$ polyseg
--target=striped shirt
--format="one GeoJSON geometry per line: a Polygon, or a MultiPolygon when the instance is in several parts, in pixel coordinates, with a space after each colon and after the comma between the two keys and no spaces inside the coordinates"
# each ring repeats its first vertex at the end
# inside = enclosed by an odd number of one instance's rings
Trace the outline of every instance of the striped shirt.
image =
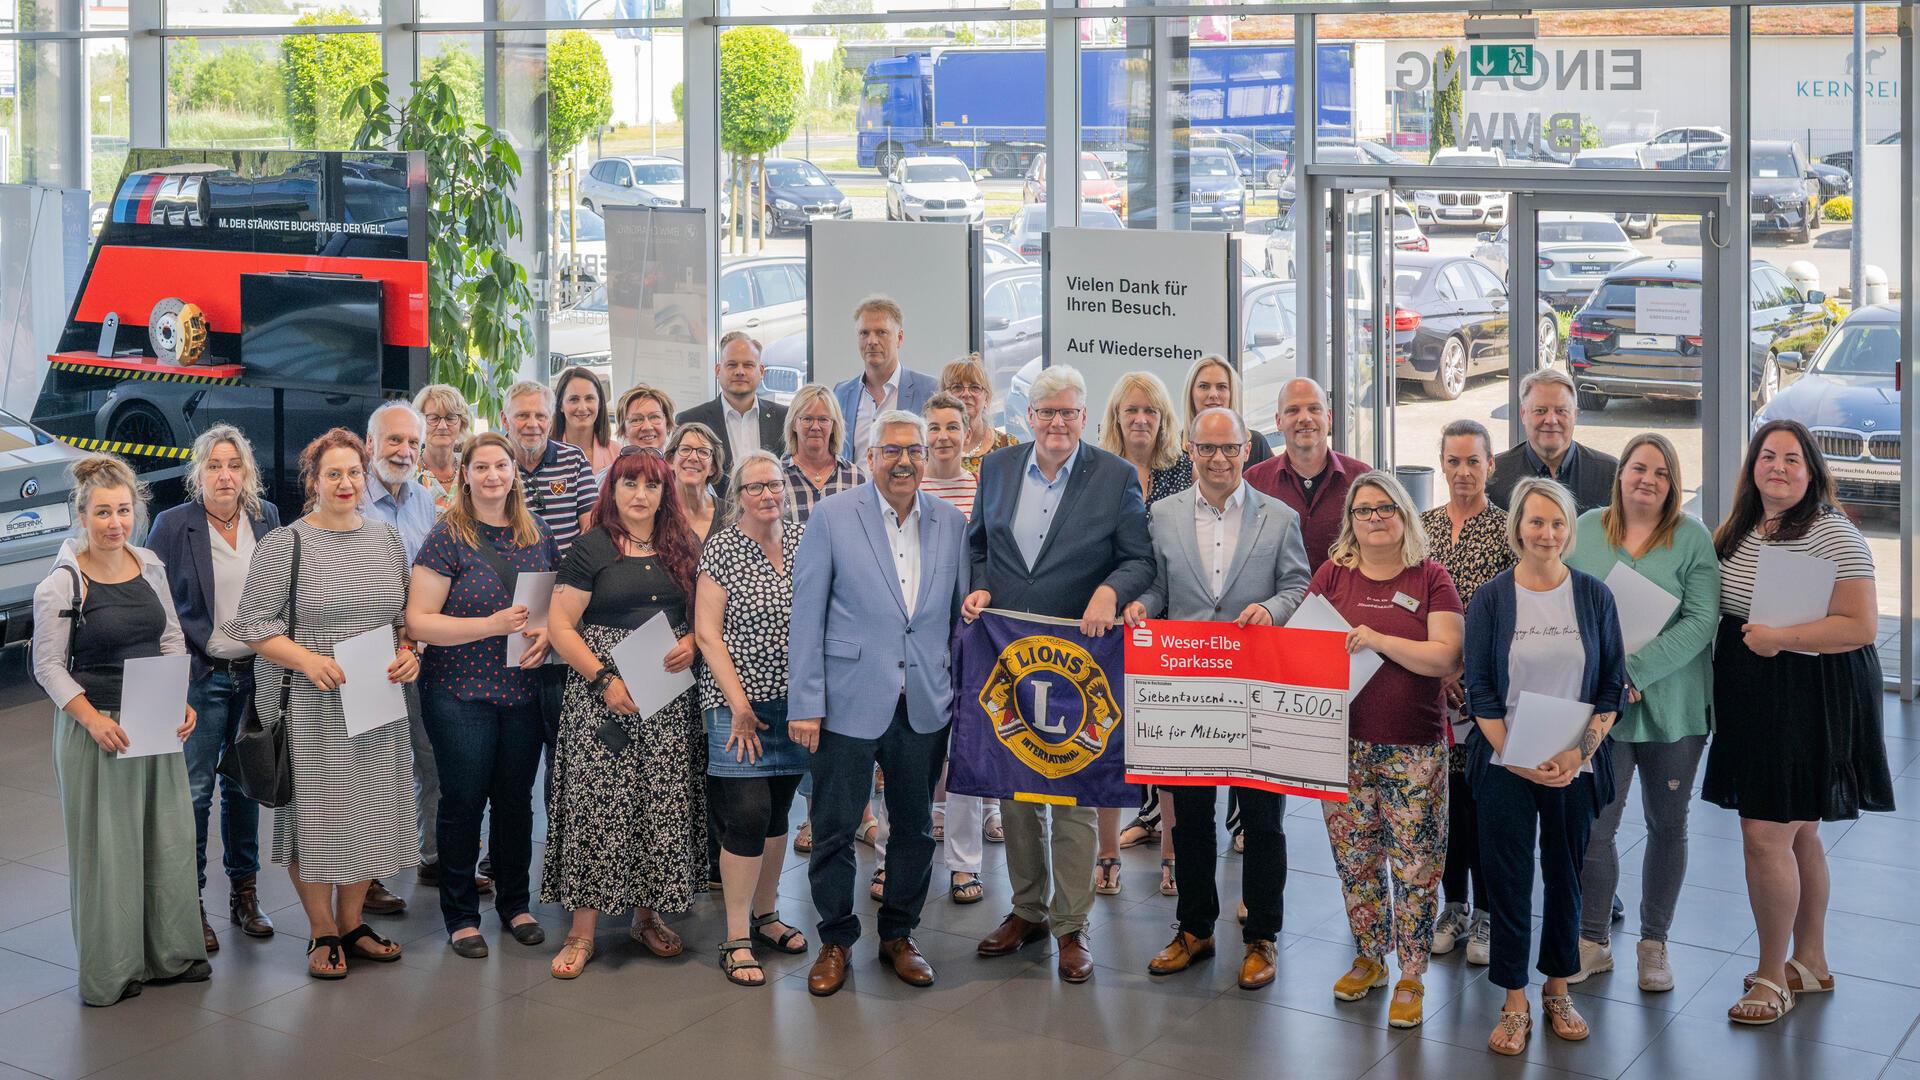
{"type": "Polygon", "coordinates": [[[919,489],[957,508],[970,521],[978,485],[977,474],[963,471],[958,478],[951,479],[923,478],[919,489]]]}
{"type": "Polygon", "coordinates": [[[580,534],[579,519],[593,509],[598,493],[590,463],[582,451],[567,443],[549,440],[546,451],[537,467],[531,473],[521,468],[520,472],[530,511],[547,524],[559,550],[563,553],[580,534]]]}
{"type": "MultiPolygon", "coordinates": [[[[1832,510],[1823,513],[1800,539],[1776,543],[1787,550],[1824,559],[1837,564],[1836,580],[1873,578],[1875,574],[1871,551],[1860,532],[1842,512],[1832,510]]],[[[1732,555],[1721,561],[1722,583],[1720,609],[1722,613],[1746,619],[1749,615],[1761,545],[1775,542],[1763,540],[1756,529],[1743,537],[1732,555]]]]}
{"type": "Polygon", "coordinates": [[[850,463],[839,461],[823,485],[816,488],[790,456],[782,460],[785,467],[788,496],[788,518],[805,525],[816,503],[828,496],[858,486],[862,481],[859,473],[850,463]]]}

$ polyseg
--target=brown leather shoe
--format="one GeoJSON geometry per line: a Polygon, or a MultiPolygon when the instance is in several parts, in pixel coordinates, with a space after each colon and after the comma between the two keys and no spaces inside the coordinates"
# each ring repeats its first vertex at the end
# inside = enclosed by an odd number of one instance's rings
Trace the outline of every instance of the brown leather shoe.
{"type": "Polygon", "coordinates": [[[483,896],[492,894],[494,890],[494,881],[485,874],[476,873],[474,880],[476,893],[483,896]]]}
{"type": "Polygon", "coordinates": [[[1083,983],[1091,978],[1094,969],[1088,936],[1085,931],[1075,931],[1058,937],[1058,971],[1061,978],[1068,983],[1083,983]]]}
{"type": "Polygon", "coordinates": [[[846,946],[829,944],[822,946],[818,957],[812,966],[808,978],[808,990],[815,996],[829,996],[840,990],[846,981],[849,952],[846,946]]]}
{"type": "Polygon", "coordinates": [[[371,881],[362,909],[368,914],[390,915],[403,913],[406,909],[407,901],[388,890],[378,879],[371,881]]]}
{"type": "Polygon", "coordinates": [[[202,903],[200,910],[203,932],[203,938],[205,951],[210,954],[218,951],[220,944],[216,934],[207,918],[204,903],[202,903]]]}
{"type": "Polygon", "coordinates": [[[901,980],[913,986],[924,987],[932,985],[936,978],[934,970],[909,936],[881,942],[879,957],[880,962],[891,969],[901,980]]]}
{"type": "Polygon", "coordinates": [[[255,876],[250,875],[233,880],[230,898],[231,919],[248,936],[258,938],[272,937],[275,931],[273,923],[260,907],[255,876]]]}
{"type": "Polygon", "coordinates": [[[1215,955],[1214,937],[1199,938],[1183,930],[1176,930],[1176,934],[1168,945],[1149,962],[1149,974],[1158,976],[1169,975],[1186,970],[1192,963],[1215,955]]]}
{"type": "Polygon", "coordinates": [[[1276,974],[1276,945],[1270,941],[1255,941],[1247,943],[1245,956],[1239,972],[1238,984],[1242,989],[1253,990],[1264,988],[1273,982],[1276,974]]]}
{"type": "Polygon", "coordinates": [[[1049,933],[1048,922],[1032,922],[1010,912],[997,929],[980,942],[977,949],[978,956],[989,957],[1011,955],[1027,945],[1044,939],[1049,933]]]}

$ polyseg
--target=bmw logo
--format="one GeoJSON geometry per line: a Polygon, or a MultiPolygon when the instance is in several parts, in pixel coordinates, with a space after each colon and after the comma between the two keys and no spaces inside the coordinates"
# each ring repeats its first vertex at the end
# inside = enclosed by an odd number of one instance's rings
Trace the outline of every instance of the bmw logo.
{"type": "Polygon", "coordinates": [[[34,496],[39,490],[38,478],[30,477],[22,484],[19,495],[23,498],[28,498],[34,496]]]}

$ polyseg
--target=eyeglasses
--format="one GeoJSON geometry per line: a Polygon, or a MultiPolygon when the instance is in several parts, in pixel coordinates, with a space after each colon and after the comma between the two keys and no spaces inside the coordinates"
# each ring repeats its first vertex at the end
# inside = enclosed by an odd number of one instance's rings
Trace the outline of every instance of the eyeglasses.
{"type": "Polygon", "coordinates": [[[428,426],[450,426],[459,427],[464,419],[456,415],[427,413],[423,417],[428,426]]]}
{"type": "Polygon", "coordinates": [[[801,416],[796,419],[796,425],[810,427],[831,427],[833,422],[831,417],[819,417],[801,416]]]}
{"type": "Polygon", "coordinates": [[[1218,444],[1208,443],[1196,443],[1192,445],[1193,456],[1206,458],[1218,455],[1231,459],[1239,458],[1243,449],[1243,445],[1239,443],[1218,444]]]}
{"type": "Polygon", "coordinates": [[[947,391],[955,393],[985,393],[987,388],[983,385],[967,383],[969,384],[953,384],[943,388],[947,391]]]}
{"type": "Polygon", "coordinates": [[[1050,423],[1057,419],[1071,419],[1083,412],[1083,408],[1075,407],[1063,408],[1041,407],[1033,407],[1032,411],[1036,419],[1043,423],[1050,423]]]}
{"type": "Polygon", "coordinates": [[[784,493],[787,484],[782,480],[771,480],[769,481],[745,483],[740,486],[740,490],[743,495],[750,497],[758,497],[764,494],[771,493],[778,495],[784,493]]]}
{"type": "Polygon", "coordinates": [[[927,447],[923,444],[915,444],[908,446],[902,446],[891,444],[885,444],[874,447],[882,459],[889,462],[897,462],[903,454],[915,461],[923,461],[927,455],[927,447]]]}
{"type": "Polygon", "coordinates": [[[674,451],[676,456],[684,456],[706,461],[711,461],[715,454],[711,448],[697,447],[682,445],[674,451]]]}
{"type": "Polygon", "coordinates": [[[1349,513],[1353,519],[1362,521],[1373,520],[1387,520],[1397,515],[1400,509],[1397,505],[1389,503],[1375,506],[1353,506],[1349,513]]]}

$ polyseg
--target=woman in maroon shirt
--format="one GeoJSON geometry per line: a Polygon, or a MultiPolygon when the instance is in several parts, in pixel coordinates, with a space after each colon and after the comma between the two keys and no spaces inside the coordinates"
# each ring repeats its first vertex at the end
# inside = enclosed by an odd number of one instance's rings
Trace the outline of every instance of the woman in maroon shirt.
{"type": "Polygon", "coordinates": [[[1333,988],[1337,999],[1356,1002],[1387,981],[1387,951],[1397,951],[1401,974],[1389,1012],[1390,1025],[1407,1029],[1421,1023],[1423,988],[1444,866],[1447,830],[1447,755],[1442,681],[1458,667],[1464,638],[1463,610],[1448,571],[1426,555],[1427,539],[1409,495],[1389,473],[1371,470],[1356,479],[1347,494],[1341,531],[1308,591],[1325,597],[1351,626],[1348,651],[1373,650],[1384,662],[1361,689],[1349,692],[1349,798],[1321,804],[1359,955],[1333,988]]]}

